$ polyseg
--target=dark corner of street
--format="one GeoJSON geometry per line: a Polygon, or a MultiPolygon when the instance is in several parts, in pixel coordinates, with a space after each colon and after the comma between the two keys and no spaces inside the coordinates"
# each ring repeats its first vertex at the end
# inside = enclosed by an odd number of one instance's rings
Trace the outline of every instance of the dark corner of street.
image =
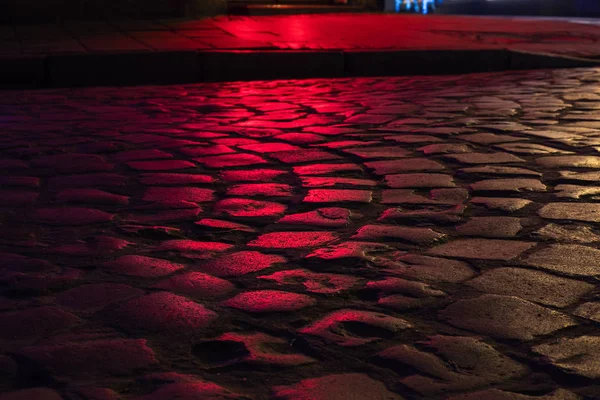
{"type": "Polygon", "coordinates": [[[0,400],[600,400],[600,2],[593,0],[0,0],[0,400]]]}

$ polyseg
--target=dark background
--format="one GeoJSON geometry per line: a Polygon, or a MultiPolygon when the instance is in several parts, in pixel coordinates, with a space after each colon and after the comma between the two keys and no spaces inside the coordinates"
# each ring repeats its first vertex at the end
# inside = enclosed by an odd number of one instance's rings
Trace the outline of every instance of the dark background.
{"type": "Polygon", "coordinates": [[[491,0],[445,0],[437,9],[437,14],[461,14],[484,15],[526,15],[596,17],[600,16],[600,0],[491,0]]]}

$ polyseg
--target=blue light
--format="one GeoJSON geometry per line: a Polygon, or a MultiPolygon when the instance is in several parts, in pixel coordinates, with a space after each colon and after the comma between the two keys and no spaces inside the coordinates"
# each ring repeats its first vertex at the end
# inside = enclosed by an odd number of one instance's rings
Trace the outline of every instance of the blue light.
{"type": "Polygon", "coordinates": [[[443,0],[394,0],[395,12],[399,13],[404,11],[409,12],[415,12],[425,14],[427,14],[431,11],[435,11],[436,5],[441,4],[443,0]]]}

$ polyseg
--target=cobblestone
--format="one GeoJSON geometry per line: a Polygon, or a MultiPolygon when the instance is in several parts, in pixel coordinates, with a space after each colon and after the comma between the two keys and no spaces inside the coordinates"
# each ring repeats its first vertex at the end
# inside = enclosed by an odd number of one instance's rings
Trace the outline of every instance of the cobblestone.
{"type": "Polygon", "coordinates": [[[600,271],[597,152],[600,126],[593,120],[598,106],[595,99],[600,70],[562,70],[444,77],[286,81],[151,87],[86,89],[3,93],[0,103],[2,190],[0,204],[0,399],[133,399],[202,398],[271,399],[337,398],[484,399],[570,399],[599,397],[596,329],[600,315],[595,283],[600,271]]]}

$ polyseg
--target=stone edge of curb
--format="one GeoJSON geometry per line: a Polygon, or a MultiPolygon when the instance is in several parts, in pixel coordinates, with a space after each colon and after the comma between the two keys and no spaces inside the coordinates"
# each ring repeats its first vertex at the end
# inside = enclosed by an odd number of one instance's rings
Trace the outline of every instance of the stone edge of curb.
{"type": "Polygon", "coordinates": [[[531,69],[566,68],[600,66],[600,60],[583,59],[544,53],[525,52],[507,49],[475,50],[327,50],[323,51],[251,50],[178,51],[66,54],[20,57],[0,57],[0,89],[27,89],[93,86],[117,86],[151,84],[174,84],[210,82],[287,79],[360,77],[365,76],[398,76],[456,74],[531,69]]]}

